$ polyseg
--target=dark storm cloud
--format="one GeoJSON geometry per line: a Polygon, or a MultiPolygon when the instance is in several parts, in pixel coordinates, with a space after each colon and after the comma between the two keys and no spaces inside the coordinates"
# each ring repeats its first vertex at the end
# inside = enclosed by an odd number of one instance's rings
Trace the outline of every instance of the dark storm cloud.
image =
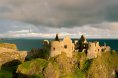
{"type": "Polygon", "coordinates": [[[36,25],[37,26],[44,26],[61,27],[66,27],[81,26],[87,24],[93,24],[100,23],[105,21],[109,21],[116,22],[118,21],[118,0],[0,0],[0,18],[8,19],[17,20],[36,25]]]}
{"type": "Polygon", "coordinates": [[[109,21],[114,21],[112,22],[116,21],[117,23],[118,19],[118,4],[113,5],[115,6],[109,6],[106,11],[106,19],[109,21]]]}

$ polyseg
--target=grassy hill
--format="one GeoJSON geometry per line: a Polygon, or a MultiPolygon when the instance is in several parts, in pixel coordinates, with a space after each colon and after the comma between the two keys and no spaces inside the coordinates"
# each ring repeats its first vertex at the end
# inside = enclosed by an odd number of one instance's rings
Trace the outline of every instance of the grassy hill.
{"type": "Polygon", "coordinates": [[[25,75],[26,77],[41,78],[115,78],[117,76],[118,64],[118,53],[114,51],[110,51],[112,52],[103,52],[101,57],[96,58],[92,59],[88,59],[86,58],[86,54],[84,53],[75,53],[73,58],[68,58],[65,53],[62,53],[62,54],[55,57],[49,58],[48,60],[37,58],[39,59],[34,59],[30,61],[25,62],[19,65],[17,71],[17,73],[25,75]]]}
{"type": "Polygon", "coordinates": [[[46,59],[40,58],[34,58],[28,61],[22,62],[23,63],[19,62],[15,61],[16,62],[7,63],[6,65],[2,66],[1,65],[0,77],[5,78],[38,78],[117,78],[118,72],[118,53],[116,51],[112,51],[110,52],[104,52],[101,54],[103,55],[93,59],[88,59],[86,58],[86,54],[83,52],[75,52],[73,58],[68,58],[65,53],[60,54],[60,55],[46,59]]]}

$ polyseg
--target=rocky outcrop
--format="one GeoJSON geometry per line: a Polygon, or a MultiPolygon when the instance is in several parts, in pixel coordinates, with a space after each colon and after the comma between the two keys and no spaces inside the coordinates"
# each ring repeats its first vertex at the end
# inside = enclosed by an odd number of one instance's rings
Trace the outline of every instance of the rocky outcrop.
{"type": "Polygon", "coordinates": [[[90,67],[87,72],[86,75],[87,78],[117,78],[117,73],[118,63],[118,59],[117,61],[118,57],[118,53],[116,52],[117,53],[110,51],[112,52],[108,52],[104,53],[104,51],[101,56],[102,57],[98,57],[91,60],[93,60],[90,65],[90,67]]]}
{"type": "Polygon", "coordinates": [[[59,69],[57,64],[55,64],[49,63],[46,68],[44,72],[44,77],[47,78],[59,78],[59,69]]]}
{"type": "Polygon", "coordinates": [[[0,53],[7,52],[13,52],[18,50],[16,50],[7,48],[1,47],[0,48],[0,53]]]}
{"type": "Polygon", "coordinates": [[[93,60],[87,74],[87,78],[112,78],[110,77],[109,77],[109,73],[107,72],[109,72],[107,68],[106,64],[104,64],[104,58],[102,61],[101,57],[97,57],[99,58],[93,59],[93,60]]]}
{"type": "Polygon", "coordinates": [[[4,43],[0,43],[0,47],[10,49],[17,50],[17,46],[14,44],[4,43]]]}
{"type": "Polygon", "coordinates": [[[27,55],[27,51],[18,51],[16,45],[15,44],[3,43],[1,44],[0,45],[0,65],[1,65],[14,60],[18,60],[22,62],[24,61],[27,55]]]}
{"type": "MultiPolygon", "coordinates": [[[[30,61],[24,62],[20,65],[18,67],[16,72],[19,74],[20,74],[18,78],[31,78],[29,77],[33,76],[33,78],[45,78],[41,76],[43,76],[44,68],[47,67],[48,62],[46,60],[38,58],[39,59],[35,59],[30,61]]],[[[50,71],[53,70],[52,68],[50,71]]]]}
{"type": "Polygon", "coordinates": [[[91,59],[87,59],[87,57],[84,52],[82,54],[82,52],[78,54],[76,53],[73,58],[68,58],[65,53],[61,52],[63,53],[59,55],[54,57],[50,57],[48,60],[40,59],[41,58],[31,60],[31,61],[24,62],[20,65],[18,66],[17,73],[18,73],[20,77],[18,78],[24,78],[28,77],[28,78],[33,76],[35,78],[113,78],[117,77],[117,72],[118,72],[116,68],[118,67],[118,61],[117,59],[118,53],[112,52],[114,53],[107,53],[107,52],[102,54],[101,57],[99,57],[91,59]],[[25,76],[22,76],[23,75],[25,76]]]}
{"type": "Polygon", "coordinates": [[[74,78],[69,76],[72,75],[74,71],[74,65],[75,67],[74,60],[75,59],[69,58],[67,57],[66,53],[62,52],[61,54],[55,57],[51,57],[49,60],[49,62],[47,66],[44,70],[44,78],[74,78]]]}
{"type": "Polygon", "coordinates": [[[19,53],[21,52],[6,52],[0,53],[0,65],[1,65],[14,60],[18,60],[22,62],[24,61],[26,56],[27,56],[27,52],[24,51],[24,52],[19,53]]]}

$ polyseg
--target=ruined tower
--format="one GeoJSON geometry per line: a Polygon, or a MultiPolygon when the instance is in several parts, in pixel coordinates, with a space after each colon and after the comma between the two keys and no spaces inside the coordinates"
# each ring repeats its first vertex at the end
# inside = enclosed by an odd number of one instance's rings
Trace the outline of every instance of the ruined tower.
{"type": "Polygon", "coordinates": [[[72,41],[69,36],[66,36],[63,40],[59,40],[58,34],[57,33],[54,41],[51,41],[50,55],[52,57],[56,56],[57,55],[61,54],[61,52],[65,52],[67,56],[68,57],[72,57],[72,53],[74,50],[74,43],[73,45],[72,41]]]}
{"type": "Polygon", "coordinates": [[[87,48],[88,43],[84,35],[82,35],[80,39],[78,44],[79,46],[79,52],[81,52],[85,49],[87,48]]]}
{"type": "Polygon", "coordinates": [[[58,34],[56,34],[55,41],[60,41],[58,34]]]}
{"type": "Polygon", "coordinates": [[[95,41],[97,42],[89,42],[88,45],[87,54],[87,58],[91,59],[92,58],[96,58],[96,57],[101,55],[101,48],[99,44],[99,42],[95,41]]]}

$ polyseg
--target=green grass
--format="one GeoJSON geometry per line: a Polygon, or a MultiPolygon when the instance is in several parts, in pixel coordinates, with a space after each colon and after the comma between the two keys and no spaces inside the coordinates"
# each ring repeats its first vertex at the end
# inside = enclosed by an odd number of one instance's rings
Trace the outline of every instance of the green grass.
{"type": "Polygon", "coordinates": [[[43,75],[44,74],[37,74],[39,75],[35,74],[37,75],[33,75],[28,78],[44,78],[43,75]]]}
{"type": "Polygon", "coordinates": [[[89,59],[91,60],[86,60],[84,64],[83,63],[83,67],[82,71],[86,72],[90,67],[93,59],[89,59]]]}
{"type": "Polygon", "coordinates": [[[81,70],[78,68],[77,68],[74,73],[74,78],[85,78],[85,73],[81,70]]]}
{"type": "Polygon", "coordinates": [[[25,62],[18,66],[17,72],[25,75],[31,75],[36,76],[37,74],[37,76],[42,73],[43,69],[47,66],[48,62],[46,60],[38,58],[39,59],[34,59],[30,61],[25,62]]]}
{"type": "Polygon", "coordinates": [[[118,53],[115,51],[110,51],[112,52],[103,53],[101,58],[103,59],[103,63],[104,63],[108,70],[108,71],[112,71],[114,69],[112,68],[117,68],[118,66],[118,53]]]}
{"type": "Polygon", "coordinates": [[[41,49],[33,49],[31,50],[32,54],[28,55],[26,58],[27,61],[38,58],[46,59],[46,61],[49,57],[49,52],[50,50],[45,48],[43,49],[39,50],[41,49]]]}
{"type": "Polygon", "coordinates": [[[70,59],[63,53],[62,54],[55,57],[51,57],[48,61],[44,59],[39,58],[24,62],[23,63],[19,65],[17,64],[14,64],[14,66],[12,66],[12,63],[10,67],[4,66],[6,67],[2,67],[2,70],[0,72],[0,78],[12,78],[13,76],[13,74],[12,73],[17,69],[17,73],[21,73],[19,74],[24,75],[28,77],[29,78],[44,78],[45,76],[48,77],[50,76],[50,78],[53,77],[68,78],[84,78],[88,77],[95,78],[105,78],[105,75],[109,75],[110,71],[112,71],[112,68],[118,67],[118,53],[116,51],[113,51],[109,52],[103,52],[101,56],[97,58],[93,59],[90,60],[86,58],[86,54],[84,52],[76,53],[74,54],[74,58],[70,59]],[[73,66],[72,72],[68,72],[71,68],[71,63],[73,59],[77,59],[75,66],[74,68],[73,66]],[[99,68],[102,67],[101,69],[99,68]],[[17,66],[18,65],[18,69],[17,66]],[[78,65],[79,64],[81,65],[78,65]]]}
{"type": "Polygon", "coordinates": [[[21,62],[17,60],[13,60],[15,61],[11,61],[6,63],[1,66],[0,73],[0,78],[13,78],[13,74],[14,75],[16,71],[18,66],[21,62]]]}
{"type": "Polygon", "coordinates": [[[4,70],[0,70],[0,78],[13,78],[12,72],[11,72],[4,70]]]}

